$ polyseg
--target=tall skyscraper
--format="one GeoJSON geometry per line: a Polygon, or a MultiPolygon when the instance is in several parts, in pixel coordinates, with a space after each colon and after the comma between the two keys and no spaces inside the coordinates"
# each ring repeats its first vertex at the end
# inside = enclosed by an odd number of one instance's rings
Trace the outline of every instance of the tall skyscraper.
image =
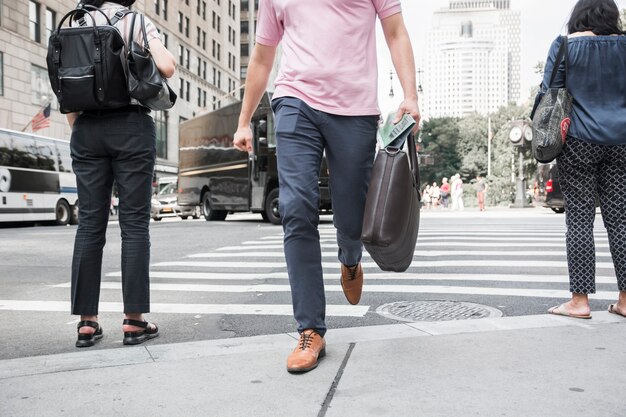
{"type": "Polygon", "coordinates": [[[425,66],[423,104],[425,117],[462,117],[475,112],[485,114],[495,111],[500,107],[519,100],[520,96],[520,11],[511,10],[510,0],[450,0],[449,7],[435,12],[431,29],[428,35],[428,58],[425,66]]]}

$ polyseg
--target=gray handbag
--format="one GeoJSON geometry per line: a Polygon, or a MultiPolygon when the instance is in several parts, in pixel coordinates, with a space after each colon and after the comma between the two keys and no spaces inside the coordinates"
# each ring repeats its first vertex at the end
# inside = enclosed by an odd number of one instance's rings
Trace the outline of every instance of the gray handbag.
{"type": "Polygon", "coordinates": [[[545,92],[539,92],[535,100],[535,104],[530,116],[532,120],[532,139],[531,144],[533,155],[538,162],[548,163],[555,159],[561,152],[566,139],[571,121],[570,116],[572,108],[573,100],[566,87],[562,88],[552,88],[555,79],[562,60],[565,64],[565,80],[567,80],[568,60],[568,40],[567,36],[561,36],[561,45],[557,54],[548,87],[545,92]]]}
{"type": "Polygon", "coordinates": [[[361,239],[366,249],[380,268],[385,271],[403,272],[407,270],[413,260],[419,225],[420,211],[419,170],[415,144],[413,135],[409,133],[406,143],[408,154],[399,148],[387,147],[378,151],[374,164],[366,201],[363,226],[361,239]]]}

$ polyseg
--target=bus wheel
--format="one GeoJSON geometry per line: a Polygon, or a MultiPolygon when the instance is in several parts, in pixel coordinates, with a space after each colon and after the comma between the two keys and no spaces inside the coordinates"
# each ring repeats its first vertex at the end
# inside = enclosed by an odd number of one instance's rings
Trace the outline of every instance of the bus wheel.
{"type": "Polygon", "coordinates": [[[75,204],[71,208],[71,213],[70,224],[75,225],[79,224],[79,204],[78,199],[75,204]]]}
{"type": "Polygon", "coordinates": [[[265,205],[265,214],[264,218],[267,218],[268,221],[275,225],[280,225],[281,223],[280,215],[279,210],[279,188],[275,188],[269,192],[266,198],[265,205]]]}
{"type": "Polygon", "coordinates": [[[210,197],[210,192],[205,192],[202,197],[202,213],[204,216],[206,221],[224,221],[227,215],[227,211],[223,210],[215,210],[211,208],[210,197]]]}
{"type": "Polygon", "coordinates": [[[57,225],[68,225],[72,216],[69,204],[64,200],[59,200],[57,203],[55,212],[56,214],[56,219],[55,221],[57,225]]]}

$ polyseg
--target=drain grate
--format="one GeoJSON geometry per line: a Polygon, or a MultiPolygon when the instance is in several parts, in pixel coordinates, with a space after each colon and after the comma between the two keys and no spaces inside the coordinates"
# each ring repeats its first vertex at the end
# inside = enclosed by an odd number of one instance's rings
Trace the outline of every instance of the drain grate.
{"type": "Polygon", "coordinates": [[[396,320],[408,322],[431,321],[446,321],[476,319],[492,317],[501,317],[503,312],[492,307],[471,303],[464,302],[444,301],[401,301],[382,305],[377,308],[376,312],[385,317],[396,320]]]}

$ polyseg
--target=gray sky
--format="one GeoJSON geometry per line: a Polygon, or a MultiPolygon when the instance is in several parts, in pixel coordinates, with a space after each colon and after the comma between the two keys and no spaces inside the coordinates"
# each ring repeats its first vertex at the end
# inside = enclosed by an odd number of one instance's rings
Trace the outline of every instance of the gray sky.
{"type": "MultiPolygon", "coordinates": [[[[539,76],[534,73],[533,68],[538,61],[545,61],[550,44],[559,34],[565,33],[565,26],[576,0],[512,0],[512,8],[521,11],[521,81],[522,87],[521,96],[523,100],[529,96],[530,88],[541,81],[539,76]]],[[[447,7],[449,0],[401,0],[404,19],[412,41],[417,67],[423,67],[426,59],[426,35],[431,26],[431,18],[434,11],[438,9],[447,7]]],[[[383,115],[396,108],[402,98],[402,91],[397,79],[394,75],[394,100],[388,97],[390,85],[389,78],[389,72],[393,67],[379,24],[378,29],[379,82],[379,101],[383,115]]],[[[626,8],[626,0],[618,0],[617,2],[621,9],[626,8]]]]}

